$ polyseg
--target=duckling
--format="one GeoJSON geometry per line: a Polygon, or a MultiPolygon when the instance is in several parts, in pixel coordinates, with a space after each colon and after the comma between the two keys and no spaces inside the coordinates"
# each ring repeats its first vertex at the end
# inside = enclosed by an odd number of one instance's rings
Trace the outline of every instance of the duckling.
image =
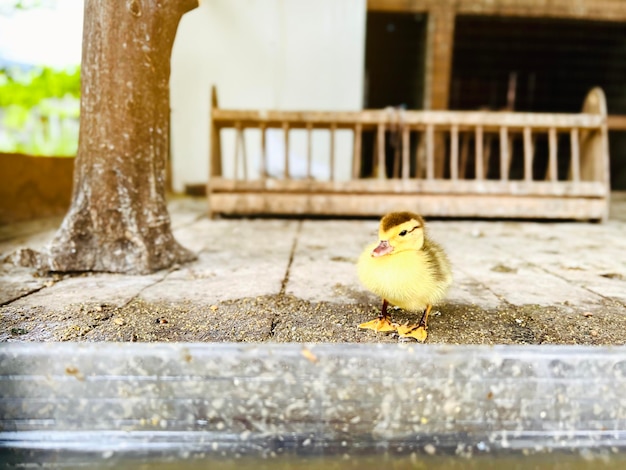
{"type": "Polygon", "coordinates": [[[443,298],[452,281],[451,267],[444,250],[427,236],[424,219],[420,215],[410,212],[395,212],[385,215],[381,220],[379,230],[379,241],[367,246],[358,260],[357,269],[360,280],[365,287],[382,298],[383,302],[380,315],[374,320],[360,324],[359,328],[381,331],[397,331],[401,337],[411,337],[421,342],[425,341],[427,334],[427,320],[433,305],[443,298]],[[392,322],[391,317],[387,310],[389,304],[414,312],[423,312],[420,322],[416,325],[398,325],[392,322]]]}

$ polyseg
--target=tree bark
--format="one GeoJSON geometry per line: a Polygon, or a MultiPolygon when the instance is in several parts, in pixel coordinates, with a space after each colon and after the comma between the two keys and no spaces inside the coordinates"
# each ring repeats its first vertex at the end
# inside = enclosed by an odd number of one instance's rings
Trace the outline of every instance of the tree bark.
{"type": "Polygon", "coordinates": [[[57,272],[99,271],[142,274],[194,259],[195,255],[178,244],[173,236],[165,199],[166,165],[169,150],[170,118],[169,95],[170,56],[177,27],[183,14],[197,6],[197,0],[128,0],[121,2],[85,0],[83,47],[81,73],[81,106],[79,144],[74,173],[74,183],[71,207],[48,249],[38,257],[39,269],[57,272]]]}

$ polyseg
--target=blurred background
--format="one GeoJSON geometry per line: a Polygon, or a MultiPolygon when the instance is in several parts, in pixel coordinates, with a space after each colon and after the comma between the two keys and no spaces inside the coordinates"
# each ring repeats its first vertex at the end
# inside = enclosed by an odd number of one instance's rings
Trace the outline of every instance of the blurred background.
{"type": "MultiPolygon", "coordinates": [[[[430,0],[202,0],[199,7],[185,15],[180,24],[171,60],[171,188],[175,193],[205,183],[208,178],[210,86],[216,86],[220,107],[238,109],[320,110],[340,111],[392,107],[408,109],[501,110],[560,113],[579,113],[586,94],[594,86],[602,87],[607,97],[610,136],[611,184],[614,191],[626,188],[626,2],[619,0],[540,1],[532,0],[459,0],[454,2],[430,0]]],[[[0,0],[0,152],[12,155],[73,157],[77,148],[80,81],[79,74],[83,2],[79,0],[0,0]]],[[[337,131],[335,172],[339,180],[349,178],[353,141],[348,132],[337,131]]],[[[325,178],[329,136],[317,135],[314,141],[313,175],[320,179],[325,178]]],[[[290,150],[297,169],[299,154],[304,153],[306,135],[294,133],[290,150]]],[[[34,181],[29,187],[39,208],[53,191],[34,181]]],[[[268,133],[269,156],[283,154],[281,137],[268,133]]],[[[259,149],[260,133],[248,132],[249,149],[259,149]]],[[[233,152],[234,138],[225,134],[222,144],[225,155],[233,152]]],[[[33,167],[0,160],[0,169],[33,167]]],[[[224,173],[233,172],[226,160],[224,173]]],[[[253,153],[249,161],[259,160],[253,153]]]]}
{"type": "Polygon", "coordinates": [[[55,156],[75,156],[77,147],[80,88],[80,65],[82,26],[82,0],[0,0],[0,152],[55,156]]]}

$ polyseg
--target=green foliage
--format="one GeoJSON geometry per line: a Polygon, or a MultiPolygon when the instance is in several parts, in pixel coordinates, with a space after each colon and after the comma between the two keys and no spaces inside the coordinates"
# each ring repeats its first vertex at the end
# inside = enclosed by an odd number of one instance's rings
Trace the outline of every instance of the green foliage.
{"type": "Polygon", "coordinates": [[[75,155],[77,149],[80,87],[80,68],[59,71],[45,67],[26,72],[18,70],[0,70],[0,151],[25,153],[33,155],[75,155]]]}
{"type": "Polygon", "coordinates": [[[58,71],[48,67],[44,67],[25,72],[18,70],[0,70],[0,109],[12,105],[19,105],[27,108],[31,108],[39,104],[44,98],[64,98],[67,94],[78,99],[80,95],[80,70],[77,66],[74,70],[64,70],[58,71]]]}
{"type": "Polygon", "coordinates": [[[38,8],[52,7],[57,4],[57,0],[0,0],[0,14],[6,15],[10,14],[15,11],[35,9],[38,8]]]}

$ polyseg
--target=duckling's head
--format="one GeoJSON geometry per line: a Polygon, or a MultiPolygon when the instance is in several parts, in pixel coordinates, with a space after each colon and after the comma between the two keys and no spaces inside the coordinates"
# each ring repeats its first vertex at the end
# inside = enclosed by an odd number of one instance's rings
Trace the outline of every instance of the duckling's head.
{"type": "Polygon", "coordinates": [[[417,214],[409,212],[394,212],[386,215],[381,219],[379,231],[379,244],[375,247],[371,253],[371,257],[378,257],[409,250],[419,250],[423,247],[425,234],[424,221],[422,217],[417,214]]]}

